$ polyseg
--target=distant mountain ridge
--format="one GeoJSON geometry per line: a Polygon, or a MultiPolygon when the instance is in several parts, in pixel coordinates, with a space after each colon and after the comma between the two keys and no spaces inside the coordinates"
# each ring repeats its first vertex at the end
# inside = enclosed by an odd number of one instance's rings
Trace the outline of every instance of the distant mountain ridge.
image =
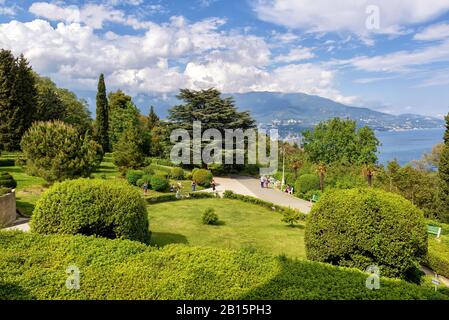
{"type": "Polygon", "coordinates": [[[347,118],[355,120],[360,126],[367,125],[376,130],[402,130],[435,128],[442,127],[445,122],[441,119],[420,115],[410,114],[394,115],[372,110],[368,108],[348,106],[329,99],[302,93],[249,92],[251,93],[240,93],[225,95],[228,96],[233,96],[239,109],[250,111],[252,115],[259,123],[266,124],[272,124],[280,126],[285,126],[312,127],[321,121],[336,117],[347,118]]]}
{"type": "MultiPolygon", "coordinates": [[[[259,124],[263,126],[278,127],[284,136],[290,132],[296,133],[305,128],[311,128],[321,121],[336,117],[353,119],[361,126],[367,125],[376,130],[404,130],[438,128],[444,126],[444,119],[413,114],[394,115],[372,110],[368,108],[348,106],[322,97],[299,93],[257,92],[235,93],[223,94],[224,98],[231,96],[236,100],[236,106],[242,111],[249,111],[259,124]]],[[[155,97],[146,97],[145,105],[154,105],[157,113],[162,117],[166,117],[170,107],[180,103],[176,98],[176,93],[165,95],[163,99],[155,97]]]]}

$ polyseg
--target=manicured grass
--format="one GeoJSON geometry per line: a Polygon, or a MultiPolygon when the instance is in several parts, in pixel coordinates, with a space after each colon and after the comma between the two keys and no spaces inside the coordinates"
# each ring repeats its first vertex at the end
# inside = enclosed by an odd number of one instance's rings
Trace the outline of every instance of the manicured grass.
{"type": "Polygon", "coordinates": [[[120,178],[120,173],[118,170],[117,166],[114,164],[113,160],[113,156],[110,152],[103,157],[103,160],[98,169],[92,175],[93,177],[98,178],[104,178],[109,179],[120,178]]]}
{"type": "Polygon", "coordinates": [[[305,258],[304,239],[304,226],[289,227],[281,221],[282,215],[259,206],[235,200],[223,199],[198,199],[161,203],[148,206],[150,222],[150,229],[152,233],[151,245],[164,246],[171,243],[182,243],[194,246],[205,246],[236,249],[243,248],[252,248],[259,249],[265,252],[277,255],[284,254],[291,257],[305,258]],[[203,225],[201,219],[202,213],[208,208],[214,208],[221,222],[218,226],[203,225]]]}
{"type": "MultiPolygon", "coordinates": [[[[17,190],[22,190],[28,188],[26,187],[39,186],[43,185],[47,182],[45,180],[39,177],[29,176],[31,175],[26,174],[22,168],[17,166],[0,166],[0,172],[7,172],[11,174],[17,182],[17,190]]],[[[9,159],[16,160],[20,154],[17,153],[2,153],[0,158],[5,160],[9,159]]]]}

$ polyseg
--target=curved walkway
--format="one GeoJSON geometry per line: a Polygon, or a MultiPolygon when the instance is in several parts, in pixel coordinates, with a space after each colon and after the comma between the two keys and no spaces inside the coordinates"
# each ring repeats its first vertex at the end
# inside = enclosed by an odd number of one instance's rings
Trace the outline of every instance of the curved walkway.
{"type": "MultiPolygon", "coordinates": [[[[230,190],[238,194],[253,196],[266,201],[276,204],[297,209],[305,213],[309,213],[311,209],[311,203],[302,199],[296,197],[270,188],[261,188],[260,185],[259,179],[248,177],[236,176],[238,177],[216,177],[214,179],[217,184],[216,190],[221,194],[226,190],[230,190]]],[[[207,189],[202,192],[211,192],[213,189],[207,189]]]]}

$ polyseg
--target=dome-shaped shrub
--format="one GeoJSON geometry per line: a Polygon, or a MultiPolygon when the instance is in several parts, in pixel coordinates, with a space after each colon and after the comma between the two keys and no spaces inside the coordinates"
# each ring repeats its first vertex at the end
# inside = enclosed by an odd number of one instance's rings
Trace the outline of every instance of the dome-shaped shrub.
{"type": "Polygon", "coordinates": [[[34,210],[31,225],[33,231],[42,234],[73,234],[96,235],[109,238],[120,238],[147,242],[149,238],[149,225],[145,203],[141,197],[139,191],[122,182],[103,180],[78,179],[55,184],[39,199],[34,210]]]}
{"type": "Polygon", "coordinates": [[[419,264],[426,255],[427,249],[427,233],[422,211],[401,196],[376,189],[358,188],[359,189],[334,190],[324,194],[319,201],[313,208],[308,218],[305,237],[305,241],[308,259],[342,266],[353,267],[365,270],[368,266],[375,265],[379,267],[382,276],[393,277],[399,277],[412,280],[416,280],[416,272],[419,264]]]}
{"type": "Polygon", "coordinates": [[[167,179],[164,177],[163,177],[156,175],[157,176],[152,176],[150,182],[152,190],[157,191],[165,191],[169,187],[169,183],[167,179]]]}
{"type": "Polygon", "coordinates": [[[210,187],[210,184],[212,180],[213,176],[211,172],[211,171],[204,169],[194,169],[193,172],[192,179],[199,185],[206,187],[210,187]]]}
{"type": "Polygon", "coordinates": [[[182,168],[178,167],[173,167],[171,170],[170,176],[175,179],[182,180],[184,177],[184,170],[182,168]]]}
{"type": "Polygon", "coordinates": [[[320,188],[320,182],[319,177],[315,174],[304,174],[299,177],[296,181],[295,186],[296,191],[300,193],[305,194],[310,191],[315,190],[319,190],[320,188]]]}

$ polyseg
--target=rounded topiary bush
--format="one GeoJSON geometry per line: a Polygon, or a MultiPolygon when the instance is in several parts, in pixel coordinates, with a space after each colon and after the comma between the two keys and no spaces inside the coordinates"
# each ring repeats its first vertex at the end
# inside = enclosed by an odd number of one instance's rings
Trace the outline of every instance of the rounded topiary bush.
{"type": "Polygon", "coordinates": [[[308,259],[342,266],[358,268],[365,271],[368,266],[375,265],[379,267],[382,276],[393,277],[399,277],[410,280],[415,280],[420,263],[427,254],[427,233],[422,211],[415,206],[409,201],[398,195],[380,190],[364,188],[336,190],[325,193],[317,204],[315,204],[308,218],[305,237],[306,250],[308,259]]]}
{"type": "Polygon", "coordinates": [[[299,177],[296,181],[295,186],[296,191],[300,193],[305,194],[310,191],[315,190],[319,190],[320,188],[320,181],[318,176],[314,174],[304,174],[299,177]]]}
{"type": "Polygon", "coordinates": [[[148,216],[145,203],[137,190],[122,182],[94,179],[78,179],[55,184],[39,199],[34,210],[31,225],[32,231],[43,234],[73,234],[96,235],[109,238],[120,238],[148,242],[150,238],[148,216]]]}
{"type": "Polygon", "coordinates": [[[184,177],[184,170],[182,168],[178,167],[174,167],[171,169],[171,173],[170,176],[175,179],[182,180],[184,177]]]}
{"type": "Polygon", "coordinates": [[[157,191],[165,191],[169,187],[169,183],[167,179],[164,177],[162,177],[157,175],[152,177],[151,178],[151,182],[150,180],[151,188],[152,190],[157,191]]]}
{"type": "Polygon", "coordinates": [[[8,188],[12,188],[13,189],[17,187],[17,183],[10,173],[4,172],[0,174],[0,187],[8,188]]]}
{"type": "Polygon", "coordinates": [[[204,169],[195,169],[193,172],[192,179],[199,185],[206,187],[210,187],[210,184],[212,180],[213,176],[211,172],[211,171],[204,169]]]}
{"type": "Polygon", "coordinates": [[[137,186],[137,181],[143,177],[144,173],[144,171],[140,170],[131,170],[127,171],[126,177],[129,184],[137,186]]]}

